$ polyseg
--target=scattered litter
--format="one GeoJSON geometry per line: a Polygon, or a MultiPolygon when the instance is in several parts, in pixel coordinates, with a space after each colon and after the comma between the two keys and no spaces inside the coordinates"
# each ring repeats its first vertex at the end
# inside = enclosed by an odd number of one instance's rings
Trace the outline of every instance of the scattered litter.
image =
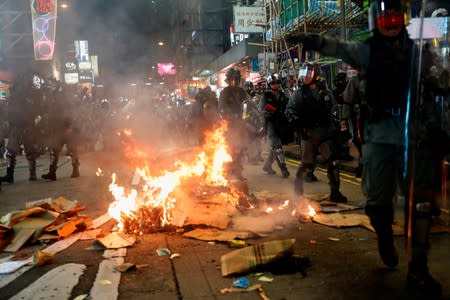
{"type": "Polygon", "coordinates": [[[49,253],[38,250],[39,251],[34,252],[33,257],[33,265],[40,266],[47,264],[49,264],[52,260],[54,256],[54,254],[53,253],[49,253]]]}
{"type": "Polygon", "coordinates": [[[31,258],[26,260],[10,261],[0,263],[0,274],[7,274],[12,273],[26,265],[33,263],[31,258]]]}
{"type": "Polygon", "coordinates": [[[83,300],[87,298],[88,296],[88,294],[84,294],[80,295],[74,298],[73,300],[83,300]]]}
{"type": "Polygon", "coordinates": [[[210,245],[215,245],[215,242],[211,241],[207,243],[210,245]]]}
{"type": "Polygon", "coordinates": [[[233,251],[222,256],[221,259],[221,268],[223,276],[227,276],[232,274],[253,271],[257,266],[267,264],[282,256],[293,252],[293,249],[296,239],[287,239],[285,240],[275,240],[257,244],[233,251]],[[258,256],[255,255],[257,252],[258,256]]]}
{"type": "Polygon", "coordinates": [[[227,231],[221,230],[214,228],[197,228],[193,230],[183,234],[183,238],[184,237],[192,238],[205,241],[212,241],[227,242],[231,240],[240,239],[247,239],[253,236],[250,232],[244,231],[227,231]]]}
{"type": "Polygon", "coordinates": [[[140,269],[145,268],[151,266],[148,264],[140,264],[135,266],[137,267],[135,268],[140,269]]]}
{"type": "Polygon", "coordinates": [[[99,242],[106,248],[110,249],[114,249],[133,246],[132,245],[136,242],[136,237],[131,235],[128,235],[117,232],[114,232],[110,234],[105,236],[106,237],[98,238],[97,241],[99,242]]]}
{"type": "Polygon", "coordinates": [[[170,259],[174,259],[175,258],[180,257],[182,256],[178,253],[174,253],[170,255],[170,259]]]}
{"type": "Polygon", "coordinates": [[[113,283],[109,280],[101,280],[100,279],[99,284],[104,285],[110,285],[113,283]]]}
{"type": "Polygon", "coordinates": [[[274,230],[278,230],[279,231],[284,229],[284,226],[280,225],[275,225],[274,228],[274,230]]]}
{"type": "Polygon", "coordinates": [[[229,247],[232,248],[242,248],[246,246],[246,242],[243,240],[230,240],[229,243],[229,247]]]}
{"type": "Polygon", "coordinates": [[[265,274],[261,272],[256,272],[258,273],[254,273],[253,276],[258,277],[262,276],[265,274]]]}
{"type": "Polygon", "coordinates": [[[129,271],[135,271],[137,269],[136,265],[128,262],[121,265],[114,267],[116,270],[123,273],[129,271]]]}
{"type": "Polygon", "coordinates": [[[158,248],[156,251],[159,257],[160,256],[168,256],[172,253],[171,252],[168,248],[158,248]]]}
{"type": "Polygon", "coordinates": [[[85,250],[95,250],[93,251],[105,250],[105,247],[98,242],[96,241],[89,247],[85,248],[85,250]]]}
{"type": "Polygon", "coordinates": [[[309,243],[312,244],[317,244],[317,241],[315,240],[310,240],[309,243]]]}
{"type": "Polygon", "coordinates": [[[270,300],[264,290],[262,286],[257,289],[258,293],[261,298],[261,299],[266,300],[270,300]]]}
{"type": "Polygon", "coordinates": [[[239,288],[235,287],[223,288],[219,291],[223,294],[231,292],[247,292],[256,291],[263,287],[259,284],[255,284],[251,286],[250,286],[247,288],[239,288]]]}
{"type": "Polygon", "coordinates": [[[266,276],[263,275],[263,276],[258,277],[259,282],[260,281],[267,282],[271,282],[275,279],[274,278],[266,276]]]}
{"type": "Polygon", "coordinates": [[[338,238],[332,237],[328,237],[329,240],[334,241],[340,241],[340,239],[338,238]]]}
{"type": "Polygon", "coordinates": [[[236,287],[245,289],[249,287],[250,285],[250,283],[248,279],[244,277],[241,277],[233,282],[233,286],[236,287]]]}

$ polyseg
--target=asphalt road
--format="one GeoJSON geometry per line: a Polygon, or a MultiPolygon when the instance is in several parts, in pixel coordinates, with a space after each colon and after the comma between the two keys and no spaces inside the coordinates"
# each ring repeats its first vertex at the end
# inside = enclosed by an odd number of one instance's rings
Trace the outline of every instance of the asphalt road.
{"type": "MultiPolygon", "coordinates": [[[[306,270],[306,276],[298,272],[291,274],[265,274],[274,280],[270,282],[259,281],[252,273],[244,275],[254,284],[261,284],[269,299],[429,299],[405,285],[407,258],[403,247],[404,239],[398,236],[395,241],[400,253],[400,265],[392,270],[385,269],[378,256],[375,233],[361,227],[337,229],[311,222],[302,222],[286,215],[281,226],[266,235],[248,240],[248,244],[295,237],[295,255],[309,258],[311,264],[306,270]]],[[[127,250],[125,261],[146,266],[135,271],[121,274],[118,299],[262,299],[257,292],[221,294],[220,289],[230,287],[238,277],[222,277],[220,270],[220,259],[222,255],[234,250],[224,243],[212,243],[186,238],[179,232],[170,231],[137,236],[137,242],[127,250]],[[181,257],[171,260],[167,257],[156,255],[156,248],[167,247],[174,253],[179,253],[181,257]]],[[[23,156],[19,159],[15,183],[11,185],[4,184],[0,197],[0,215],[23,208],[26,201],[59,196],[78,201],[88,208],[83,213],[93,218],[104,215],[112,197],[108,191],[111,173],[116,172],[125,180],[131,180],[132,170],[125,159],[119,155],[108,153],[89,153],[81,156],[81,178],[69,178],[71,170],[70,163],[64,164],[66,157],[61,158],[57,182],[42,181],[28,182],[28,173],[23,156]],[[104,176],[95,176],[99,167],[104,176]]],[[[72,291],[70,299],[89,293],[97,274],[103,251],[90,250],[93,241],[78,241],[71,246],[57,254],[51,264],[31,269],[12,282],[0,289],[0,299],[8,299],[15,295],[52,269],[66,263],[85,264],[86,268],[78,283],[72,291]]],[[[444,299],[450,299],[450,242],[448,234],[433,234],[430,255],[430,268],[432,273],[444,286],[444,299]]],[[[266,175],[261,170],[261,166],[245,165],[244,176],[248,178],[250,193],[265,190],[293,195],[293,176],[285,180],[279,175],[266,175]]],[[[348,197],[351,204],[361,204],[363,199],[358,180],[349,173],[342,175],[342,192],[348,197]]],[[[317,183],[305,184],[306,194],[326,194],[328,190],[326,175],[323,170],[319,169],[315,172],[319,179],[317,183]]],[[[44,245],[27,245],[20,250],[19,254],[30,254],[44,245]]],[[[38,163],[38,175],[47,171],[47,157],[42,157],[38,163]]],[[[291,174],[295,174],[298,161],[290,159],[288,163],[291,174]]],[[[102,226],[103,233],[110,232],[115,223],[111,221],[102,226]]],[[[401,223],[401,212],[396,219],[401,223]]],[[[260,218],[273,218],[269,215],[260,218]]],[[[7,255],[3,253],[0,258],[7,255]]]]}

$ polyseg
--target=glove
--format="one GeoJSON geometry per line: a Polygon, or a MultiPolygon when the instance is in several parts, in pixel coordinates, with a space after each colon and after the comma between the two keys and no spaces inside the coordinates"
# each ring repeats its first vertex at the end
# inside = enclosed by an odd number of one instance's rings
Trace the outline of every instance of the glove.
{"type": "Polygon", "coordinates": [[[289,43],[295,43],[293,44],[299,43],[303,44],[303,49],[306,50],[312,50],[316,51],[320,50],[323,41],[322,37],[318,34],[310,33],[300,33],[296,35],[289,38],[288,39],[289,43]]]}
{"type": "Polygon", "coordinates": [[[267,112],[271,113],[275,113],[277,110],[278,109],[274,106],[268,103],[266,105],[265,103],[264,110],[267,112]]]}

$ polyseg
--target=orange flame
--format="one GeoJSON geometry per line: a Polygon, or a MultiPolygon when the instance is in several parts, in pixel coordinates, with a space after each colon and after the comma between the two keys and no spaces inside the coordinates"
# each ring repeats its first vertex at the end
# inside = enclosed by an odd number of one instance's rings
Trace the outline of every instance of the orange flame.
{"type": "Polygon", "coordinates": [[[311,219],[312,218],[316,215],[316,212],[314,208],[310,205],[308,205],[308,215],[311,219]]]}
{"type": "Polygon", "coordinates": [[[170,224],[175,206],[176,200],[172,194],[177,187],[185,180],[194,177],[199,177],[201,184],[219,186],[229,186],[232,197],[228,197],[229,201],[236,206],[238,197],[235,189],[228,185],[228,181],[225,177],[224,164],[231,161],[231,157],[227,150],[227,146],[225,142],[225,133],[227,129],[227,122],[221,121],[215,130],[206,132],[206,141],[202,148],[203,151],[198,154],[191,163],[179,161],[175,162],[175,170],[171,171],[166,171],[161,175],[154,177],[150,175],[150,168],[147,166],[135,169],[140,175],[143,182],[142,190],[139,194],[134,188],[126,195],[124,187],[116,185],[116,177],[114,173],[109,189],[116,200],[110,206],[108,210],[109,214],[119,222],[119,230],[124,230],[123,216],[130,218],[135,218],[135,214],[141,207],[161,209],[161,219],[160,221],[162,226],[170,224]]]}

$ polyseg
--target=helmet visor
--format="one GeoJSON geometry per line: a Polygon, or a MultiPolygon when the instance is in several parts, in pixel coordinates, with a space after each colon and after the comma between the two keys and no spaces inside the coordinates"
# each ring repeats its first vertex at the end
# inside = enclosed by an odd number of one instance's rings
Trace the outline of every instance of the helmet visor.
{"type": "Polygon", "coordinates": [[[399,12],[395,12],[391,11],[377,16],[376,19],[376,25],[378,28],[382,28],[387,29],[394,27],[403,26],[404,24],[404,17],[403,13],[399,12]]]}
{"type": "Polygon", "coordinates": [[[317,75],[317,71],[315,67],[310,65],[309,65],[302,67],[299,71],[299,77],[300,81],[307,85],[313,82],[313,81],[317,75]]]}

